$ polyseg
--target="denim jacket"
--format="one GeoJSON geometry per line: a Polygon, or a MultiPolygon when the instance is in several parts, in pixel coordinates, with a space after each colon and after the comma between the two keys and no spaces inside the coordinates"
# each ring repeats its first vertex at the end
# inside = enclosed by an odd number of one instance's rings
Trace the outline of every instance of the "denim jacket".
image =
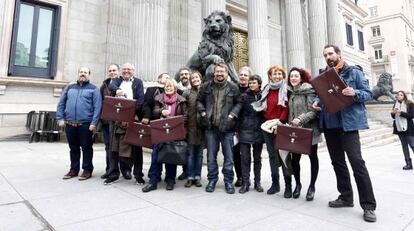
{"type": "Polygon", "coordinates": [[[365,102],[372,99],[372,93],[370,89],[368,80],[365,77],[360,66],[350,66],[345,63],[343,70],[337,74],[343,79],[347,86],[351,87],[355,90],[354,102],[353,104],[334,114],[331,114],[326,111],[323,103],[321,106],[322,110],[320,114],[320,127],[323,129],[337,128],[341,128],[345,131],[353,131],[365,129],[369,129],[367,118],[367,111],[365,106],[365,102]]]}

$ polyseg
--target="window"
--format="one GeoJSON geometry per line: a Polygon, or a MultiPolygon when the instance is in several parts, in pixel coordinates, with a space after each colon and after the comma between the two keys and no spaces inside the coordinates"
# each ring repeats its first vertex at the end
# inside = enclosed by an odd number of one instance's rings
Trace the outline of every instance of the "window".
{"type": "Polygon", "coordinates": [[[379,60],[383,58],[382,51],[382,46],[378,46],[380,47],[374,47],[374,54],[375,60],[379,60]]]}
{"type": "Polygon", "coordinates": [[[16,5],[13,29],[12,44],[9,67],[9,75],[36,77],[47,78],[53,78],[56,72],[57,47],[59,23],[60,19],[60,8],[52,5],[41,3],[37,1],[21,0],[16,0],[16,5]]]}
{"type": "Polygon", "coordinates": [[[377,16],[378,14],[377,6],[373,6],[375,7],[370,7],[369,10],[370,12],[370,16],[373,17],[377,16]]]}
{"type": "Polygon", "coordinates": [[[378,26],[373,27],[371,28],[372,30],[373,37],[377,37],[381,36],[381,34],[380,27],[378,26]]]}
{"type": "Polygon", "coordinates": [[[364,51],[365,50],[364,45],[364,41],[363,32],[359,30],[358,31],[358,39],[359,49],[360,51],[364,51]]]}
{"type": "Polygon", "coordinates": [[[346,30],[347,44],[351,46],[353,46],[353,39],[352,30],[352,26],[350,24],[346,23],[346,30]]]}

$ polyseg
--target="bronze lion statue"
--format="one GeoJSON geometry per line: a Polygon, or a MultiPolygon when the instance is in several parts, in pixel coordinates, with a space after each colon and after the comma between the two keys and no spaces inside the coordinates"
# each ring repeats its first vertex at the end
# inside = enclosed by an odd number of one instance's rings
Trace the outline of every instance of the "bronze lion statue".
{"type": "Polygon", "coordinates": [[[197,51],[192,56],[186,65],[190,69],[199,71],[205,78],[205,80],[212,80],[214,77],[214,64],[222,62],[226,63],[229,68],[229,76],[233,82],[238,83],[238,76],[232,63],[233,55],[233,33],[231,16],[221,11],[213,11],[208,17],[204,19],[205,26],[202,35],[202,40],[199,45],[197,51]]]}
{"type": "Polygon", "coordinates": [[[376,101],[381,96],[385,96],[389,97],[389,100],[393,100],[394,99],[394,95],[391,93],[393,92],[392,75],[388,73],[385,72],[380,75],[376,86],[374,86],[372,90],[373,96],[373,97],[376,101]]]}

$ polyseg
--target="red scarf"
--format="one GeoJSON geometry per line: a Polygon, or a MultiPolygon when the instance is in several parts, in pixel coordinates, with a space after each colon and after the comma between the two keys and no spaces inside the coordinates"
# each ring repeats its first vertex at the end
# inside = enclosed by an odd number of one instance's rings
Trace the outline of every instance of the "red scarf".
{"type": "Polygon", "coordinates": [[[177,93],[172,94],[174,95],[169,96],[165,94],[164,93],[164,98],[165,110],[169,110],[170,112],[169,116],[175,116],[176,112],[176,111],[177,93]]]}

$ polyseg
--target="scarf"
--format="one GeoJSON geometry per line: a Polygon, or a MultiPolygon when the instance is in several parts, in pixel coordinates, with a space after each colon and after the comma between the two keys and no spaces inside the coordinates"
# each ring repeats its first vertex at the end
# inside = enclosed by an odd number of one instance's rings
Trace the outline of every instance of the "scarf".
{"type": "MultiPolygon", "coordinates": [[[[399,115],[395,115],[395,122],[397,131],[401,132],[402,131],[406,131],[407,129],[407,119],[399,115]]],[[[407,112],[407,105],[403,102],[396,101],[394,108],[398,108],[401,112],[407,112]]]]}
{"type": "Polygon", "coordinates": [[[261,111],[266,111],[267,107],[267,96],[270,90],[278,90],[279,88],[278,97],[278,105],[283,106],[281,107],[286,107],[286,102],[288,101],[287,92],[287,83],[283,80],[276,83],[274,83],[270,82],[270,83],[266,85],[262,92],[261,97],[258,101],[254,102],[251,104],[254,110],[258,112],[261,111]]]}
{"type": "Polygon", "coordinates": [[[345,63],[343,58],[341,56],[338,63],[335,67],[334,66],[336,72],[338,73],[342,71],[343,68],[345,63]]]}
{"type": "Polygon", "coordinates": [[[164,99],[165,109],[170,111],[169,117],[170,116],[174,116],[176,115],[177,93],[174,94],[170,96],[164,94],[164,99]]]}

